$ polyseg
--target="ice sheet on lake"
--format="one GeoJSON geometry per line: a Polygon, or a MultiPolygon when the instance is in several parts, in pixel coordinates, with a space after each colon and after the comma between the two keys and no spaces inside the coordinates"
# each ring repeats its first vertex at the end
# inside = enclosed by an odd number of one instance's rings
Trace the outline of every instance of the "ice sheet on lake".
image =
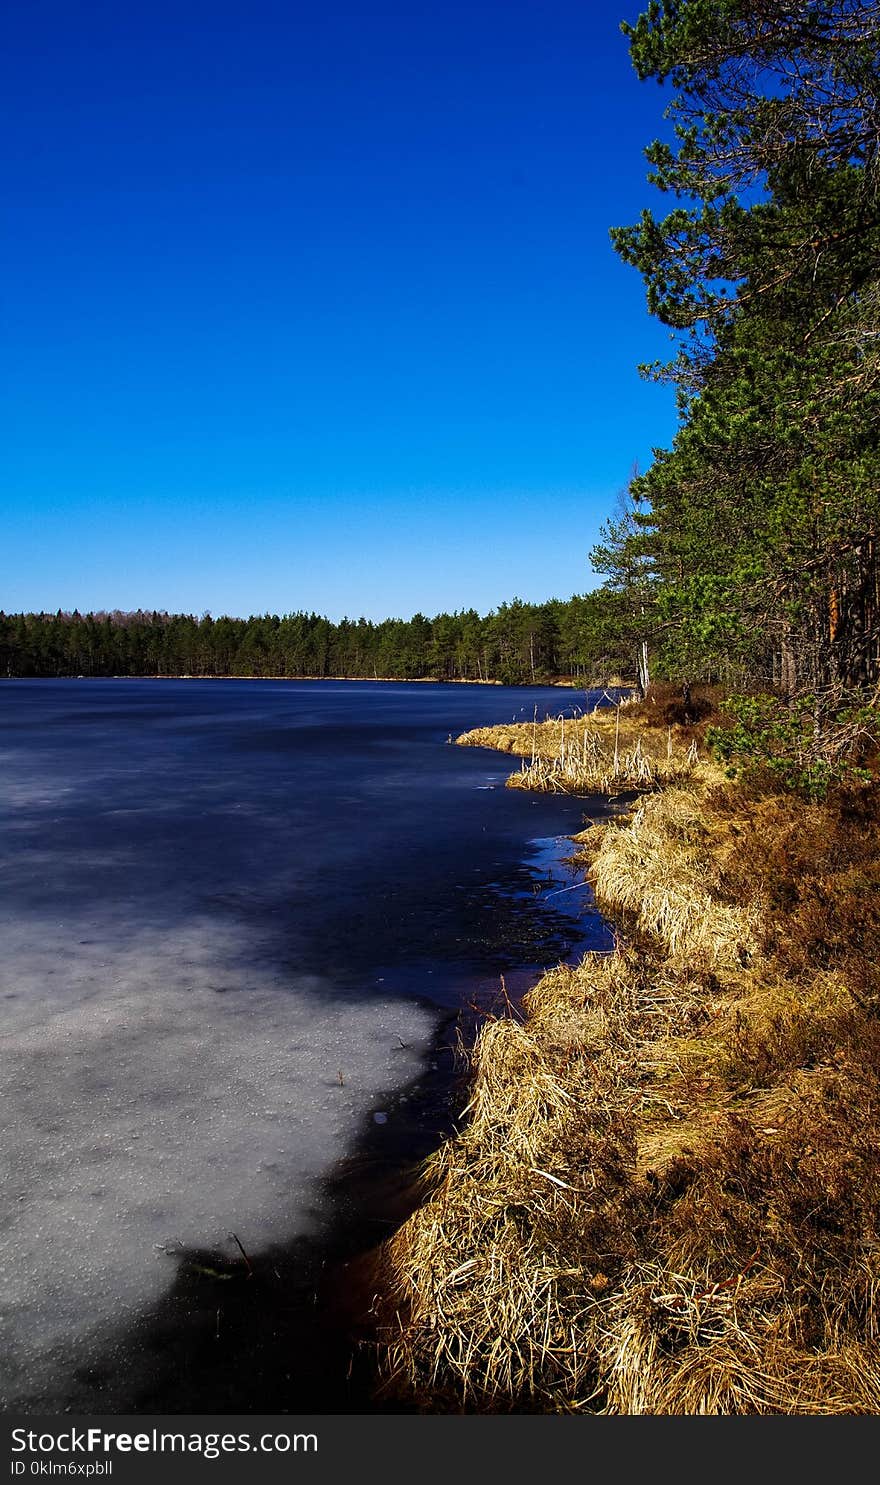
{"type": "Polygon", "coordinates": [[[173,927],[125,930],[119,922],[12,914],[0,924],[3,942],[0,1078],[4,1116],[4,1197],[0,1220],[3,1352],[0,1361],[0,1397],[8,1409],[58,1411],[73,1371],[99,1358],[109,1339],[162,1296],[174,1278],[174,1262],[161,1250],[179,1243],[230,1252],[229,1233],[238,1232],[249,1251],[315,1228],[321,1219],[318,1179],[352,1145],[361,1123],[387,1092],[413,1078],[433,1027],[431,1014],[404,1000],[334,998],[332,987],[313,977],[290,980],[217,919],[190,920],[173,927]]]}
{"type": "Polygon", "coordinates": [[[502,721],[512,699],[489,688],[363,688],[282,682],[0,682],[0,1068],[6,1168],[0,1187],[0,1397],[11,1410],[52,1413],[71,1400],[89,1414],[111,1399],[72,1385],[76,1371],[110,1363],[125,1372],[149,1314],[176,1278],[175,1243],[236,1255],[227,1234],[237,1232],[250,1254],[321,1225],[320,1179],[388,1106],[387,1095],[415,1076],[435,1018],[408,998],[411,965],[419,965],[440,1004],[452,1005],[480,962],[494,976],[496,900],[461,903],[453,883],[489,881],[498,862],[517,867],[523,834],[560,829],[580,816],[570,800],[474,786],[502,781],[475,751],[446,748],[445,738],[480,722],[502,721]]]}

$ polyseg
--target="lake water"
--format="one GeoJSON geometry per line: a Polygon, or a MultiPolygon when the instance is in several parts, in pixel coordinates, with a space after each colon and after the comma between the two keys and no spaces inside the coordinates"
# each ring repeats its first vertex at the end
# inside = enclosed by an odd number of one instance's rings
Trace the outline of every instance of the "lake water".
{"type": "MultiPolygon", "coordinates": [[[[0,1401],[26,1412],[174,1411],[285,1410],[286,1372],[255,1397],[228,1349],[246,1342],[226,1339],[245,1285],[251,1350],[272,1330],[260,1308],[277,1311],[284,1285],[357,1211],[334,1198],[328,1177],[365,1142],[405,1153],[426,1087],[450,1013],[499,989],[521,991],[545,967],[586,946],[609,948],[608,931],[560,865],[566,834],[581,828],[584,801],[504,789],[514,759],[447,743],[468,727],[588,706],[593,698],[560,690],[388,683],[180,681],[0,681],[0,787],[4,1154],[0,1265],[3,1278],[0,1401]]],[[[267,1340],[266,1377],[278,1371],[267,1340]]]]}

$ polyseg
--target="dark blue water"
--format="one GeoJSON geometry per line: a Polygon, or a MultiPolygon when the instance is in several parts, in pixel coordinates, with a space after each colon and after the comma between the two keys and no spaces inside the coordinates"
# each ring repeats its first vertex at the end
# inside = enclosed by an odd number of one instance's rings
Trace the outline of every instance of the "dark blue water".
{"type": "Polygon", "coordinates": [[[587,705],[584,695],[554,690],[388,683],[69,680],[0,682],[4,1057],[8,1165],[0,1253],[10,1292],[2,1318],[9,1341],[0,1397],[33,1412],[103,1395],[111,1411],[132,1403],[108,1355],[133,1372],[137,1338],[176,1279],[178,1255],[198,1249],[235,1255],[234,1231],[255,1255],[302,1235],[319,1237],[328,1219],[321,1182],[368,1128],[389,1132],[430,1061],[444,1012],[493,996],[502,975],[515,993],[547,966],[587,945],[608,947],[608,934],[580,890],[567,893],[560,838],[582,826],[583,801],[504,789],[514,759],[449,743],[463,729],[587,705]]]}

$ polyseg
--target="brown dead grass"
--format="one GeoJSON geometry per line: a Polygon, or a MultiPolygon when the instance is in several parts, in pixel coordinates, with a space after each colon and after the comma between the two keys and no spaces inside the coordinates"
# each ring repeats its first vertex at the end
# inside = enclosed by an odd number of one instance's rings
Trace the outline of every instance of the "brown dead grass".
{"type": "Polygon", "coordinates": [[[519,755],[523,760],[520,771],[508,777],[507,786],[545,792],[617,792],[628,789],[657,787],[707,773],[717,774],[705,751],[706,721],[714,707],[706,697],[694,697],[687,715],[680,700],[668,700],[661,691],[640,702],[628,701],[618,706],[603,706],[583,715],[473,729],[456,739],[463,746],[482,746],[519,755]]]}
{"type": "Polygon", "coordinates": [[[593,879],[598,899],[631,916],[640,930],[660,942],[673,963],[683,958],[702,963],[734,965],[747,963],[755,949],[756,924],[760,913],[760,895],[753,884],[744,883],[740,902],[721,901],[711,888],[714,839],[701,808],[701,794],[694,789],[676,788],[641,801],[629,822],[604,827],[601,848],[594,854],[593,879]]]}
{"type": "Polygon", "coordinates": [[[473,1053],[473,1096],[460,1134],[439,1151],[426,1173],[427,1200],[384,1249],[389,1296],[382,1353],[388,1389],[431,1410],[600,1412],[613,1414],[876,1413],[880,1408],[880,1019],[880,790],[869,786],[818,807],[778,798],[752,799],[709,778],[642,799],[633,815],[584,833],[585,860],[601,904],[618,919],[624,935],[617,952],[551,971],[526,998],[524,1021],[513,1013],[485,1024],[473,1053]]]}

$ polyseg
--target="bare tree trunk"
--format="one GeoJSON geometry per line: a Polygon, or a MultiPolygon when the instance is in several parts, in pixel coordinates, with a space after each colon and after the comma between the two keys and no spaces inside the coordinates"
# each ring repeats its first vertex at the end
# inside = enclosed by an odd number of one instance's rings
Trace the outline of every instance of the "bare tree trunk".
{"type": "Polygon", "coordinates": [[[650,683],[650,676],[647,640],[642,640],[639,647],[637,659],[638,682],[642,697],[646,696],[650,683]]]}

